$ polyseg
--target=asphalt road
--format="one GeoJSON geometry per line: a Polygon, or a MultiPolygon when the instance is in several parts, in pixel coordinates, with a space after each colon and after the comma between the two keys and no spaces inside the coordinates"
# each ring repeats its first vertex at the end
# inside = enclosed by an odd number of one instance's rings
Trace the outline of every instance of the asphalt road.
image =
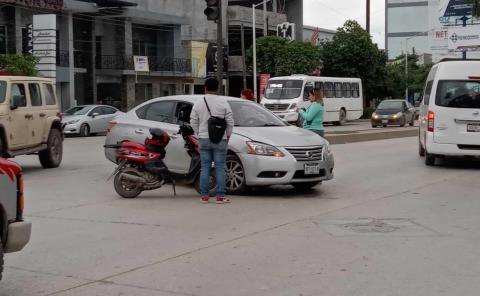
{"type": "Polygon", "coordinates": [[[233,197],[233,203],[226,205],[200,204],[194,190],[181,188],[177,197],[172,197],[171,187],[147,193],[132,201],[119,198],[106,178],[115,167],[103,158],[102,137],[66,139],[65,156],[62,168],[42,171],[35,156],[27,156],[16,159],[25,169],[27,218],[33,222],[33,234],[30,244],[21,252],[7,255],[4,278],[0,285],[0,295],[14,296],[45,295],[127,295],[144,296],[203,295],[207,296],[246,295],[477,295],[480,288],[480,235],[477,228],[480,223],[480,163],[471,161],[449,162],[434,168],[425,167],[417,155],[416,138],[407,138],[333,146],[336,162],[335,179],[306,194],[295,193],[290,188],[277,188],[256,192],[254,196],[233,197]]]}

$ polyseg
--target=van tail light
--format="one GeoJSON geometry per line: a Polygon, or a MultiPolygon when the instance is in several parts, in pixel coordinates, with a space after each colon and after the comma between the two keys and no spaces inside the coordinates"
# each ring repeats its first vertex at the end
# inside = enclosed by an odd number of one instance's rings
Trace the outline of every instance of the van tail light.
{"type": "Polygon", "coordinates": [[[107,128],[107,132],[110,132],[113,128],[118,122],[117,121],[113,121],[113,120],[109,122],[107,128]]]}
{"type": "Polygon", "coordinates": [[[431,111],[429,111],[428,114],[428,124],[427,128],[428,132],[434,132],[434,123],[435,113],[431,111]]]}
{"type": "Polygon", "coordinates": [[[24,202],[24,179],[22,175],[18,175],[17,180],[17,210],[16,219],[17,221],[21,221],[23,220],[24,202]]]}

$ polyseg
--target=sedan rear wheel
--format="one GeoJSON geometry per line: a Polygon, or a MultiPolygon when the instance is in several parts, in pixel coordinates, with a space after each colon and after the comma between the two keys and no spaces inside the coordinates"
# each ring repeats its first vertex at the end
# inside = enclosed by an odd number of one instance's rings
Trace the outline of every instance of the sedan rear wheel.
{"type": "Polygon", "coordinates": [[[236,155],[228,155],[226,163],[226,189],[228,193],[232,195],[236,195],[243,194],[247,188],[245,178],[245,173],[244,168],[241,162],[236,155]]]}

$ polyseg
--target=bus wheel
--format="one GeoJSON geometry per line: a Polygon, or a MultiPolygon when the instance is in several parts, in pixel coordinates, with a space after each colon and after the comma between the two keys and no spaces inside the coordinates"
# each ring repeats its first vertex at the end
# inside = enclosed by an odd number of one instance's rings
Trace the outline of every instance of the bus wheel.
{"type": "Polygon", "coordinates": [[[339,120],[336,122],[334,122],[334,125],[341,125],[339,126],[345,125],[347,121],[346,110],[342,108],[339,113],[339,120]]]}

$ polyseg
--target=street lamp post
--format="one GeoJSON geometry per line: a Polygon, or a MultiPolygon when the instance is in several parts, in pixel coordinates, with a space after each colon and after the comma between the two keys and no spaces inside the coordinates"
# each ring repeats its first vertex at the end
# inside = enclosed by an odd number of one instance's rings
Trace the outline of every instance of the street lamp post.
{"type": "MultiPolygon", "coordinates": [[[[256,15],[255,11],[257,6],[263,5],[265,6],[267,2],[272,1],[270,0],[265,0],[260,3],[256,4],[252,4],[252,27],[253,35],[252,33],[253,39],[253,77],[254,93],[256,97],[257,95],[257,64],[256,43],[256,15]]],[[[265,15],[265,10],[264,12],[264,17],[265,15]]]]}

